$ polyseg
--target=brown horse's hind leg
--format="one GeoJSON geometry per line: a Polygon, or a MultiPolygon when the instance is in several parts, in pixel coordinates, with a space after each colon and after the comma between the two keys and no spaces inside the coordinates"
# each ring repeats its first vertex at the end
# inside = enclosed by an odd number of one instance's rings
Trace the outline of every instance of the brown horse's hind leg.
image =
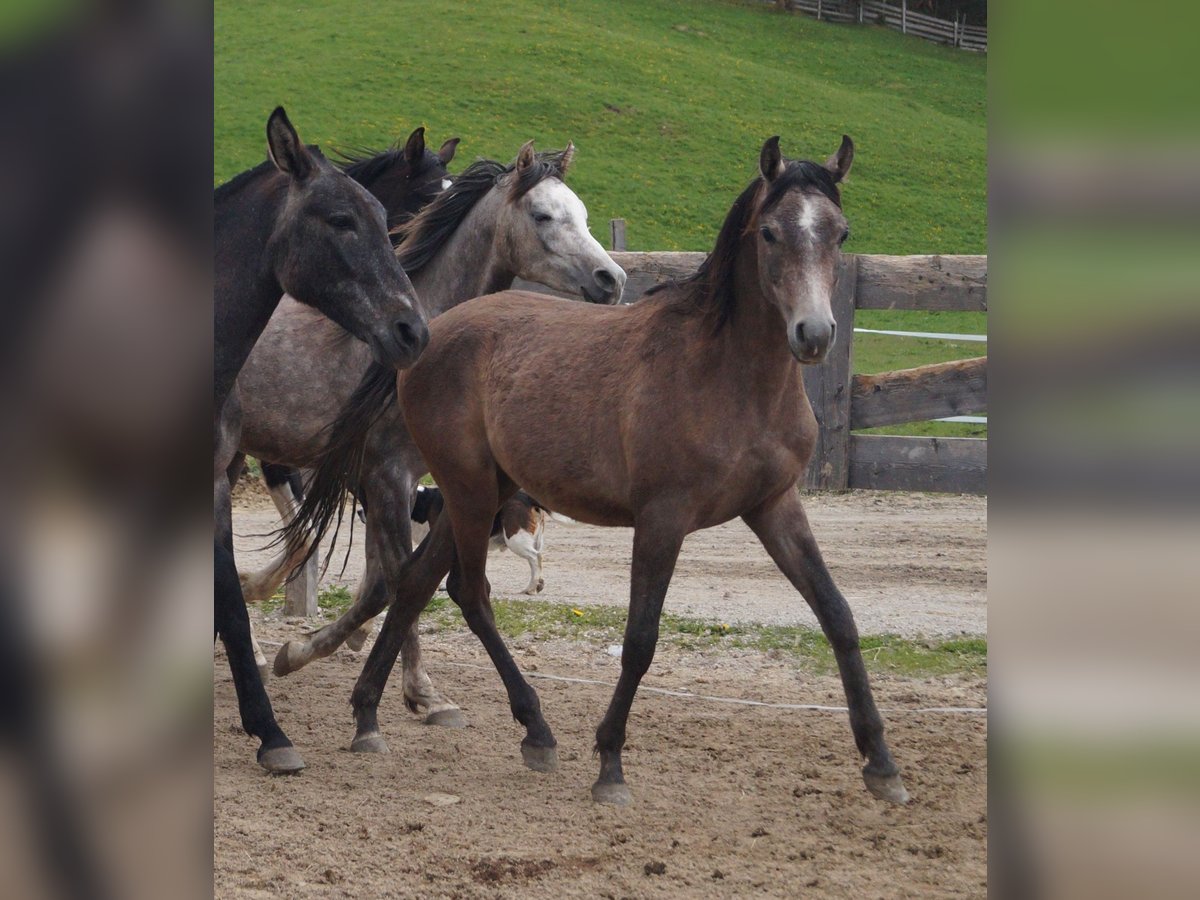
{"type": "Polygon", "coordinates": [[[600,774],[592,789],[593,801],[623,805],[628,804],[632,798],[623,776],[621,753],[625,742],[627,718],[640,681],[650,666],[656,648],[661,610],[684,536],[673,528],[658,528],[639,522],[634,537],[631,577],[631,597],[621,660],[622,671],[609,706],[596,734],[596,748],[600,756],[600,774]]]}
{"type": "Polygon", "coordinates": [[[860,754],[868,760],[862,772],[866,785],[875,796],[897,803],[907,803],[908,796],[884,738],[883,723],[875,705],[860,651],[858,633],[848,604],[834,583],[813,536],[797,491],[790,490],[744,518],[778,566],[809,603],[834,651],[847,699],[852,732],[860,754]]]}
{"type": "Polygon", "coordinates": [[[454,562],[454,540],[448,517],[442,517],[398,573],[396,592],[378,637],[368,657],[351,697],[356,725],[356,734],[350,749],[360,752],[387,752],[387,746],[378,728],[377,709],[382,693],[405,638],[454,562]]]}
{"type": "MultiPolygon", "coordinates": [[[[485,574],[485,569],[492,522],[499,503],[482,504],[476,498],[488,493],[482,491],[472,497],[476,509],[465,510],[455,505],[447,493],[447,513],[438,520],[452,519],[458,558],[447,584],[449,594],[460,608],[468,625],[485,647],[505,686],[514,718],[526,728],[526,735],[521,744],[522,757],[526,766],[536,771],[550,772],[557,769],[556,741],[542,714],[538,695],[521,674],[497,629],[489,599],[490,587],[485,574]]],[[[490,497],[497,497],[493,487],[490,497]]]]}

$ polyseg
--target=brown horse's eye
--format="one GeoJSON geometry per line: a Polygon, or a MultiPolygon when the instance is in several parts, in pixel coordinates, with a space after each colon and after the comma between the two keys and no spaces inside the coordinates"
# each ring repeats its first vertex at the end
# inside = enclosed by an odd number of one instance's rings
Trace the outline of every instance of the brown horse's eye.
{"type": "Polygon", "coordinates": [[[773,231],[769,227],[763,226],[760,230],[761,235],[766,243],[771,244],[775,243],[777,239],[773,231]]]}

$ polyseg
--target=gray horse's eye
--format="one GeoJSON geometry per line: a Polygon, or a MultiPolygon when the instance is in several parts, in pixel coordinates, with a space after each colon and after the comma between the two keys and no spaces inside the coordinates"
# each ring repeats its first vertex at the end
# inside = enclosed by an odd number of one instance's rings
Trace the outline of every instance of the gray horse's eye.
{"type": "Polygon", "coordinates": [[[850,229],[847,227],[840,236],[838,241],[839,245],[844,244],[846,240],[850,237],[850,229]]]}
{"type": "Polygon", "coordinates": [[[327,218],[327,223],[332,227],[339,230],[352,230],[355,226],[354,220],[351,216],[344,214],[335,214],[327,218]]]}
{"type": "Polygon", "coordinates": [[[542,212],[535,212],[533,215],[534,221],[539,224],[543,224],[551,221],[552,217],[550,214],[542,212]]]}

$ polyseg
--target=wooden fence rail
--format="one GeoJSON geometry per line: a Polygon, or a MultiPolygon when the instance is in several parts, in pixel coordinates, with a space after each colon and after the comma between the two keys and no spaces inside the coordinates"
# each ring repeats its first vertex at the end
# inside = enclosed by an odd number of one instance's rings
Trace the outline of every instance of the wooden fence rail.
{"type": "MultiPolygon", "coordinates": [[[[823,365],[804,367],[805,387],[821,430],[805,484],[809,489],[834,490],[861,488],[986,493],[986,439],[859,435],[854,430],[987,411],[987,358],[982,357],[870,375],[851,374],[855,309],[945,310],[987,312],[987,256],[928,256],[844,255],[843,260],[832,304],[837,327],[835,343],[823,365]]],[[[624,300],[633,303],[652,285],[694,274],[706,255],[698,252],[613,252],[612,257],[628,274],[624,300]]],[[[542,286],[519,283],[519,287],[548,293],[542,286]]]]}
{"type": "MultiPolygon", "coordinates": [[[[932,41],[970,50],[987,52],[987,27],[967,25],[963,19],[948,20],[910,10],[904,0],[891,4],[877,0],[787,0],[786,5],[789,9],[805,13],[823,21],[847,24],[879,24],[932,41]]],[[[773,0],[763,0],[777,5],[773,0]]]]}

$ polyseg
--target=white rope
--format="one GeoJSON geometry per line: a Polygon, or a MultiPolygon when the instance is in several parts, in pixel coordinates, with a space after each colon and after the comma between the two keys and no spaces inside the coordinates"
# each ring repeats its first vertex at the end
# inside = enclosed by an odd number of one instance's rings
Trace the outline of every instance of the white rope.
{"type": "MultiPolygon", "coordinates": [[[[847,707],[816,704],[801,704],[777,703],[711,695],[641,685],[637,690],[668,696],[712,702],[787,710],[833,712],[849,712],[847,707]]],[[[880,712],[891,714],[946,714],[987,715],[987,708],[967,707],[925,707],[921,708],[880,708],[880,712]]],[[[615,684],[599,680],[557,675],[531,671],[522,673],[527,677],[569,683],[599,686],[615,689],[615,684]]],[[[494,667],[444,660],[440,660],[438,664],[487,672],[495,671],[494,667]]],[[[259,641],[261,647],[282,647],[283,643],[272,641],[259,641]]]]}
{"type": "Polygon", "coordinates": [[[855,327],[854,332],[859,333],[864,333],[895,336],[913,337],[933,339],[939,339],[970,342],[987,342],[987,335],[919,332],[888,330],[881,330],[855,327]]]}

